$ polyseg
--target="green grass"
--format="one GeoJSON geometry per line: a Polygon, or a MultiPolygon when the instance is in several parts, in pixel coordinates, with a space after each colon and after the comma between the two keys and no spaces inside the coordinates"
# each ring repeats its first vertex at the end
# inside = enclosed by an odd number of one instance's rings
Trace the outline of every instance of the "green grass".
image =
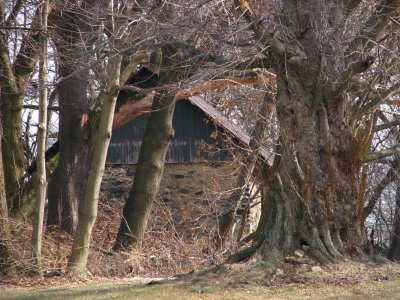
{"type": "Polygon", "coordinates": [[[347,299],[351,300],[360,299],[389,299],[391,300],[400,299],[400,278],[395,279],[395,280],[358,285],[354,287],[324,286],[316,288],[310,287],[303,288],[294,286],[272,289],[261,287],[252,286],[247,288],[235,289],[223,289],[216,286],[203,287],[176,283],[149,286],[132,282],[118,281],[101,282],[75,285],[69,285],[52,288],[1,288],[0,299],[47,299],[97,299],[168,299],[174,300],[187,299],[289,299],[347,299]]]}

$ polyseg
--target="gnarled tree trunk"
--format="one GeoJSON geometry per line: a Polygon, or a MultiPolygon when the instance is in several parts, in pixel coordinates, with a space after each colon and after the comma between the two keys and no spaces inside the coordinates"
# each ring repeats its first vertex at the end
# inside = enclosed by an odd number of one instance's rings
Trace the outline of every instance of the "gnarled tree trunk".
{"type": "MultiPolygon", "coordinates": [[[[326,263],[343,258],[344,250],[342,240],[349,247],[358,247],[361,238],[356,196],[356,185],[354,173],[357,168],[357,156],[352,157],[352,136],[347,122],[348,116],[345,98],[340,95],[328,100],[322,92],[323,87],[319,85],[318,76],[303,70],[299,67],[281,69],[277,66],[278,73],[276,107],[280,130],[280,147],[273,166],[264,182],[266,189],[263,201],[262,220],[257,231],[257,241],[260,246],[259,252],[266,259],[281,259],[303,245],[308,245],[312,254],[322,263],[326,263]]],[[[315,61],[314,67],[318,67],[319,61],[315,61]]],[[[314,68],[308,67],[309,71],[314,68]]]]}
{"type": "MultiPolygon", "coordinates": [[[[363,1],[306,1],[284,0],[281,7],[265,3],[255,3],[244,0],[235,0],[235,7],[247,22],[258,43],[268,49],[263,53],[271,59],[270,67],[277,76],[276,109],[280,132],[279,149],[273,165],[264,176],[264,194],[262,214],[256,237],[259,255],[268,260],[279,260],[304,244],[309,246],[310,252],[320,263],[328,263],[342,258],[347,253],[357,251],[361,243],[360,209],[357,182],[364,153],[357,148],[357,139],[353,137],[351,124],[365,124],[360,117],[369,112],[399,87],[395,84],[375,97],[370,95],[370,87],[375,88],[376,81],[371,80],[371,85],[360,94],[349,88],[355,83],[364,84],[365,78],[359,79],[355,75],[367,72],[375,61],[376,47],[382,40],[383,31],[388,27],[390,18],[396,15],[400,4],[399,0],[383,0],[368,4],[373,8],[366,10],[363,1]],[[358,17],[364,17],[366,21],[356,26],[353,20],[358,17]],[[263,5],[271,6],[271,11],[266,12],[263,5]]],[[[379,68],[371,68],[372,73],[379,68]]]]}

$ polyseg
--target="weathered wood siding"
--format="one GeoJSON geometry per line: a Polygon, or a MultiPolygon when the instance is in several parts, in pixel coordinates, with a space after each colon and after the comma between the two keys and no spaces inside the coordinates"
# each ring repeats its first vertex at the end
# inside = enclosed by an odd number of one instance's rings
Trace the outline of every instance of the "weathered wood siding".
{"type": "MultiPolygon", "coordinates": [[[[204,150],[206,145],[211,145],[214,149],[222,147],[223,142],[220,133],[216,139],[211,137],[217,128],[201,110],[188,101],[180,101],[176,103],[173,121],[175,135],[170,144],[166,158],[166,163],[198,162],[205,161],[223,161],[232,160],[227,150],[213,151],[213,153],[204,150]]],[[[114,131],[108,151],[107,164],[137,164],[143,135],[146,127],[147,117],[143,116],[114,131]]]]}

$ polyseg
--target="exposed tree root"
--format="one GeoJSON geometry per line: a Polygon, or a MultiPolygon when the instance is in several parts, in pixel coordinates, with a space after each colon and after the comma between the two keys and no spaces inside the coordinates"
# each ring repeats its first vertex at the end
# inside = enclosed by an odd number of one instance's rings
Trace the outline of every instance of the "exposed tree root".
{"type": "Polygon", "coordinates": [[[237,263],[245,260],[250,257],[256,252],[257,248],[258,247],[250,247],[240,251],[233,254],[227,259],[226,263],[237,263]]]}

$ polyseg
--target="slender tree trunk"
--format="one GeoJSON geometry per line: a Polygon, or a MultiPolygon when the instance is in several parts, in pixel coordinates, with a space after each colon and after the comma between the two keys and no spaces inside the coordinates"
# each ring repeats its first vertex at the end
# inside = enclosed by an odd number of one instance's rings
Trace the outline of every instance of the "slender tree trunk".
{"type": "MultiPolygon", "coordinates": [[[[169,143],[174,133],[172,121],[175,104],[175,95],[158,94],[154,98],[150,115],[148,118],[147,125],[142,142],[134,182],[128,198],[123,209],[123,217],[121,221],[115,244],[113,248],[116,251],[129,248],[133,246],[140,247],[143,241],[145,231],[153,202],[159,189],[163,173],[165,157],[168,149],[169,143]]],[[[168,64],[169,56],[160,49],[152,58],[152,64],[157,69],[168,64]]],[[[160,85],[167,85],[176,80],[177,76],[173,70],[168,74],[160,72],[160,85]]]]}
{"type": "Polygon", "coordinates": [[[395,217],[395,221],[393,227],[392,239],[388,255],[388,259],[395,261],[400,261],[400,186],[397,187],[396,196],[396,204],[395,217]]]}
{"type": "MultiPolygon", "coordinates": [[[[91,232],[97,216],[97,210],[100,187],[104,171],[108,147],[111,138],[113,118],[117,96],[118,93],[115,90],[110,92],[109,91],[100,96],[102,104],[98,130],[96,130],[93,136],[94,144],[94,151],[90,169],[86,193],[81,215],[74,238],[73,246],[71,255],[69,259],[69,270],[74,276],[85,277],[86,273],[86,268],[89,252],[91,232]]],[[[109,89],[114,84],[119,86],[119,76],[121,65],[121,55],[115,57],[110,59],[109,66],[110,71],[109,75],[112,80],[109,85],[109,89]]]]}
{"type": "Polygon", "coordinates": [[[42,243],[44,212],[47,186],[45,154],[46,148],[47,108],[47,43],[48,41],[46,36],[48,11],[48,1],[44,1],[42,5],[42,14],[41,12],[43,34],[41,38],[42,48],[41,58],[39,62],[39,117],[37,143],[37,194],[35,209],[35,219],[32,238],[32,243],[35,261],[35,274],[42,277],[42,257],[41,253],[42,243]]]}
{"type": "Polygon", "coordinates": [[[152,204],[157,194],[162,177],[164,168],[164,163],[170,140],[173,136],[174,132],[172,125],[172,119],[174,108],[174,96],[161,96],[154,99],[151,115],[149,117],[141,148],[133,186],[123,210],[123,216],[118,233],[116,242],[114,246],[114,250],[119,250],[133,246],[141,247],[152,204]]]}

